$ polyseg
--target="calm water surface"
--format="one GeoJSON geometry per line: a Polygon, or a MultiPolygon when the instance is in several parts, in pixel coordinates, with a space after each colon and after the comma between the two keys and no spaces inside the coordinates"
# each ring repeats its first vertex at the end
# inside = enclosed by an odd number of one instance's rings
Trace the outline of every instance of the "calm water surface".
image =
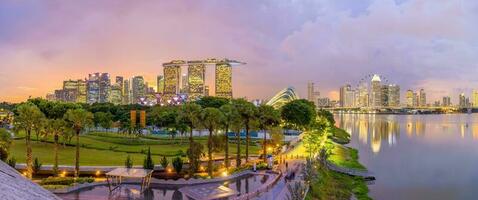
{"type": "Polygon", "coordinates": [[[377,178],[374,184],[369,186],[371,196],[375,199],[431,199],[435,200],[448,199],[478,199],[478,114],[418,115],[375,115],[353,114],[336,115],[337,125],[351,133],[352,139],[350,146],[359,149],[360,160],[377,178]]]}

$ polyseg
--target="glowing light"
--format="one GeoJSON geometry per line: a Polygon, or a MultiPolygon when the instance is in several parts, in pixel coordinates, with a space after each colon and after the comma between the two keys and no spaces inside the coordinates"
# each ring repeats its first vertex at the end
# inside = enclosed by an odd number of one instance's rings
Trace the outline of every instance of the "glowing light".
{"type": "Polygon", "coordinates": [[[200,166],[199,169],[200,171],[204,171],[206,169],[202,166],[200,166]]]}
{"type": "Polygon", "coordinates": [[[167,172],[170,173],[172,172],[172,169],[171,168],[167,168],[167,172]]]}
{"type": "Polygon", "coordinates": [[[25,176],[27,176],[27,172],[25,172],[21,173],[25,176]]]}
{"type": "Polygon", "coordinates": [[[223,171],[221,175],[224,177],[228,176],[228,172],[227,171],[223,171]]]}
{"type": "Polygon", "coordinates": [[[99,176],[101,173],[98,169],[96,172],[96,176],[99,176]]]}

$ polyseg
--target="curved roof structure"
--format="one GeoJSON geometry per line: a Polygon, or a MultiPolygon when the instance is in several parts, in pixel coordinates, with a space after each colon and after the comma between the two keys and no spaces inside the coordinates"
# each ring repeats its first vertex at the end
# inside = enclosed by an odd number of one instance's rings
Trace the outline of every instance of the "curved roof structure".
{"type": "Polygon", "coordinates": [[[289,87],[284,89],[279,92],[266,103],[266,105],[269,105],[274,107],[275,108],[279,108],[291,101],[299,99],[299,97],[297,93],[293,87],[289,87]]]}

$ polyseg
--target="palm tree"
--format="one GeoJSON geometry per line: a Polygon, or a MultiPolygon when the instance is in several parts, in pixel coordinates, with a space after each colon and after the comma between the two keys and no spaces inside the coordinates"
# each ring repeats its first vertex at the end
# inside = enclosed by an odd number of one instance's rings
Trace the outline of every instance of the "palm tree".
{"type": "Polygon", "coordinates": [[[49,119],[47,123],[47,129],[48,133],[53,135],[54,139],[54,163],[53,170],[54,174],[57,174],[58,172],[58,155],[59,137],[65,132],[67,128],[67,124],[66,124],[65,120],[61,119],[49,119]]]}
{"type": "Polygon", "coordinates": [[[32,130],[36,126],[38,122],[42,121],[45,117],[44,115],[37,106],[29,102],[21,104],[17,107],[17,115],[14,119],[15,128],[17,131],[24,130],[26,134],[25,138],[27,151],[26,154],[26,177],[30,179],[32,178],[33,171],[32,164],[33,166],[32,158],[31,135],[32,130]]]}
{"type": "MultiPolygon", "coordinates": [[[[186,124],[188,127],[190,132],[189,137],[189,149],[193,149],[193,130],[199,126],[200,125],[199,121],[199,117],[202,107],[195,103],[187,103],[182,105],[179,109],[178,114],[176,121],[181,123],[182,124],[186,124]]],[[[190,159],[189,161],[190,165],[189,173],[190,177],[197,169],[195,169],[195,165],[192,164],[196,161],[194,161],[190,159]]]]}
{"type": "Polygon", "coordinates": [[[242,120],[246,133],[246,162],[248,162],[249,155],[250,131],[254,122],[256,116],[257,108],[251,103],[243,99],[236,99],[235,102],[235,106],[242,120]]]}
{"type": "Polygon", "coordinates": [[[93,121],[93,114],[83,109],[79,108],[80,109],[68,110],[65,115],[65,119],[70,123],[72,128],[75,132],[76,140],[76,147],[75,168],[75,177],[79,177],[79,159],[80,155],[79,140],[79,135],[82,130],[87,127],[91,125],[93,121]]]}
{"type": "MultiPolygon", "coordinates": [[[[225,135],[224,133],[226,143],[225,144],[225,164],[227,170],[229,167],[229,149],[228,145],[229,141],[228,135],[228,131],[232,128],[238,124],[240,124],[240,118],[239,114],[232,104],[226,104],[222,106],[221,105],[220,109],[223,114],[224,117],[222,121],[222,125],[224,129],[225,133],[225,135]]],[[[240,141],[238,144],[240,145],[240,141]]],[[[238,152],[240,149],[239,147],[238,152]]],[[[240,154],[240,152],[237,153],[240,154]]]]}
{"type": "Polygon", "coordinates": [[[212,168],[213,164],[212,162],[213,136],[213,132],[219,127],[222,120],[223,116],[222,112],[219,109],[215,108],[205,108],[201,114],[200,117],[201,122],[204,128],[205,128],[209,131],[208,144],[208,175],[212,177],[212,168]]]}
{"type": "Polygon", "coordinates": [[[257,118],[259,122],[258,128],[263,131],[264,131],[263,144],[263,158],[265,163],[267,161],[266,154],[267,156],[266,141],[266,137],[268,129],[273,127],[279,125],[281,117],[279,112],[271,106],[267,105],[262,105],[258,107],[257,118]]]}

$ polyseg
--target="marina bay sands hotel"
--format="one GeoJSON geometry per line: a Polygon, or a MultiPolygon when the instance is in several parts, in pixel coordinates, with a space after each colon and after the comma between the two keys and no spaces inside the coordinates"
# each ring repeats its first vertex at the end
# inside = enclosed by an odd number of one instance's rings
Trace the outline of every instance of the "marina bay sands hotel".
{"type": "Polygon", "coordinates": [[[206,66],[213,65],[215,66],[215,96],[227,98],[232,98],[232,67],[246,64],[246,63],[234,60],[224,59],[221,60],[217,59],[208,59],[204,60],[191,60],[193,61],[175,60],[167,63],[163,63],[164,77],[163,98],[166,99],[172,99],[182,92],[180,90],[181,66],[187,66],[187,82],[188,86],[187,89],[188,99],[191,100],[197,99],[205,95],[206,86],[205,85],[206,66]]]}

